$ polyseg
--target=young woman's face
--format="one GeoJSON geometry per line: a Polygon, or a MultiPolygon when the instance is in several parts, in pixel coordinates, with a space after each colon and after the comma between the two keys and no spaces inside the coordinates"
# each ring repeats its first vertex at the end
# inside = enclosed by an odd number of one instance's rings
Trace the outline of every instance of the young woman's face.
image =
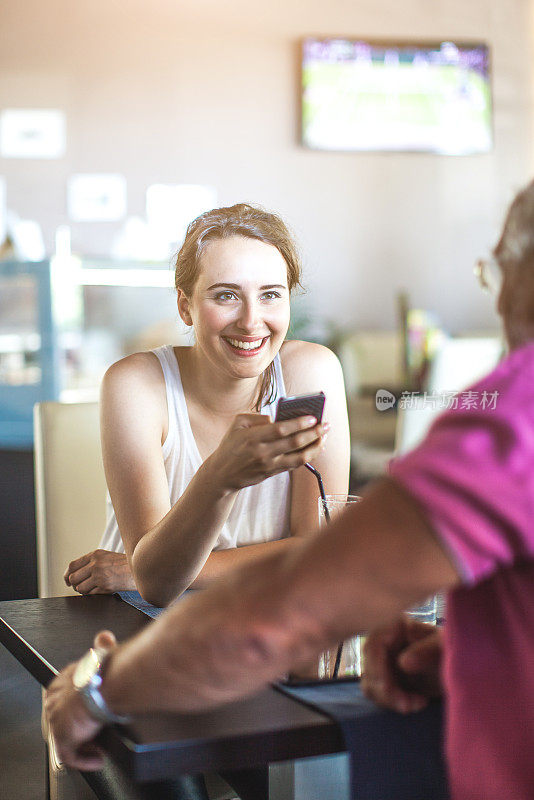
{"type": "Polygon", "coordinates": [[[278,250],[273,246],[252,238],[234,236],[227,239],[215,240],[208,244],[201,257],[199,274],[191,297],[187,300],[182,292],[178,301],[180,313],[185,322],[194,326],[196,345],[218,370],[222,369],[235,377],[258,377],[272,361],[283,343],[289,324],[290,309],[286,262],[278,250]]]}

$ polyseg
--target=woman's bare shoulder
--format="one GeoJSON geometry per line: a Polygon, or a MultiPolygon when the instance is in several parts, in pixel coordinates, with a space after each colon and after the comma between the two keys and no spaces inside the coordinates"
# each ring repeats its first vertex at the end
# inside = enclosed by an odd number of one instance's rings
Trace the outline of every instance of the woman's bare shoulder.
{"type": "Polygon", "coordinates": [[[153,394],[159,396],[165,389],[163,373],[157,356],[151,352],[139,352],[127,356],[112,364],[105,373],[102,383],[102,395],[119,392],[126,397],[126,393],[138,393],[142,392],[144,396],[153,394]]]}
{"type": "Polygon", "coordinates": [[[316,343],[297,340],[289,340],[282,345],[280,356],[284,380],[288,394],[297,394],[318,391],[325,385],[338,380],[341,376],[341,367],[337,356],[326,346],[316,343]]]}

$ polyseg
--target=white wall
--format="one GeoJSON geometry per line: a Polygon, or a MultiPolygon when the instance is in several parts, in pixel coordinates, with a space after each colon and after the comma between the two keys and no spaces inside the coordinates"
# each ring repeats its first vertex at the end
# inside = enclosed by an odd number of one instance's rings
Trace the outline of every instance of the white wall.
{"type": "MultiPolygon", "coordinates": [[[[128,177],[129,213],[144,214],[144,189],[154,181],[215,184],[222,205],[245,199],[259,202],[284,214],[299,235],[305,259],[309,302],[316,311],[344,325],[387,327],[395,325],[394,293],[406,287],[414,303],[436,310],[450,330],[490,325],[495,320],[487,298],[480,295],[471,275],[471,264],[495,239],[504,206],[533,170],[532,131],[532,0],[303,0],[78,0],[2,0],[0,7],[0,107],[61,107],[67,111],[68,145],[66,158],[56,162],[0,160],[0,174],[7,178],[8,204],[23,216],[40,220],[51,248],[55,227],[66,220],[65,182],[70,172],[122,172],[128,177]],[[307,151],[298,144],[298,83],[299,39],[310,34],[392,38],[484,40],[493,48],[495,147],[491,154],[468,157],[449,157],[420,154],[341,154],[307,151]]],[[[79,252],[106,255],[116,229],[114,224],[73,224],[73,246],[79,252]]]]}

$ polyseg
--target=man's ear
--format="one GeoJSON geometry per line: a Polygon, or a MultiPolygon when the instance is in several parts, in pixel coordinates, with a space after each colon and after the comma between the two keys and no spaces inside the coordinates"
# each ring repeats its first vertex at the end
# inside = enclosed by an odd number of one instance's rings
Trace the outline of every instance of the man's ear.
{"type": "Polygon", "coordinates": [[[191,326],[193,323],[190,311],[190,304],[188,299],[182,290],[178,288],[177,303],[178,311],[181,318],[186,325],[191,326]]]}

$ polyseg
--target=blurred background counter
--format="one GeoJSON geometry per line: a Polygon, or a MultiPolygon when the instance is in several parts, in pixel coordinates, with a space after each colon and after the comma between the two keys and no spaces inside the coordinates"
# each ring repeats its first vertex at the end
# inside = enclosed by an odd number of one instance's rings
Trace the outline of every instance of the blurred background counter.
{"type": "Polygon", "coordinates": [[[36,572],[33,457],[33,408],[35,403],[50,400],[76,401],[97,399],[101,379],[108,366],[122,356],[140,349],[149,349],[165,342],[189,342],[188,335],[178,326],[172,271],[168,265],[55,258],[39,262],[0,261],[0,492],[2,561],[0,587],[0,600],[37,596],[36,572]]]}

